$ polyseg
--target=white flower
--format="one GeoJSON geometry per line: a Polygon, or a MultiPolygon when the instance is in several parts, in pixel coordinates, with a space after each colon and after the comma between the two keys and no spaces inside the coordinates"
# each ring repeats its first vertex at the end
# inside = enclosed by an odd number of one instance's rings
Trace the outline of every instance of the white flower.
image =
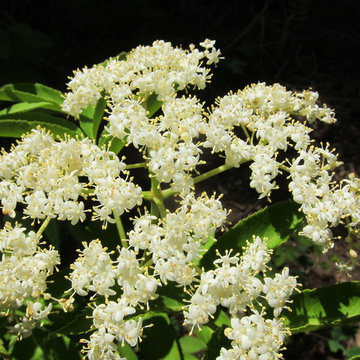
{"type": "Polygon", "coordinates": [[[72,271],[69,278],[72,283],[72,287],[77,294],[81,296],[86,296],[90,290],[104,296],[115,295],[115,291],[111,287],[115,285],[116,270],[115,269],[112,261],[106,248],[103,248],[99,240],[92,240],[89,244],[83,243],[84,248],[80,255],[80,257],[71,265],[72,271]]]}
{"type": "Polygon", "coordinates": [[[285,267],[281,274],[275,274],[274,278],[265,277],[264,280],[263,292],[265,293],[265,297],[269,305],[274,308],[274,316],[277,317],[279,316],[286,303],[296,287],[297,283],[296,278],[289,275],[289,269],[285,267]]]}

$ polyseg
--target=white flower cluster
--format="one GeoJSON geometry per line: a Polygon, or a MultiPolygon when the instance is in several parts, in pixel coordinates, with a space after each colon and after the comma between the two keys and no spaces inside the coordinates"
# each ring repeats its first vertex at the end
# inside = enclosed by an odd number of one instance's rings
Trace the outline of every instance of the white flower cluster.
{"type": "Polygon", "coordinates": [[[289,330],[285,328],[281,319],[265,319],[261,314],[254,310],[254,313],[240,319],[234,317],[231,321],[231,328],[227,328],[225,331],[226,336],[232,341],[232,348],[230,349],[221,348],[220,355],[215,359],[220,360],[240,360],[244,359],[261,360],[278,360],[282,355],[278,353],[282,348],[283,343],[286,336],[289,335],[289,330]]]}
{"type": "Polygon", "coordinates": [[[216,229],[224,223],[227,216],[227,211],[223,209],[220,201],[213,196],[209,198],[204,194],[196,199],[193,194],[189,194],[182,200],[178,209],[173,213],[167,213],[166,217],[158,224],[152,223],[156,218],[147,213],[134,220],[134,229],[129,234],[129,248],[122,247],[116,260],[111,260],[111,254],[101,244],[99,240],[94,240],[88,244],[84,243],[84,247],[79,257],[71,267],[73,271],[69,277],[72,283],[72,289],[81,296],[87,295],[90,291],[108,298],[112,296],[120,296],[113,290],[116,283],[121,288],[121,296],[116,301],[108,300],[103,304],[96,306],[93,312],[93,324],[96,330],[86,343],[85,351],[89,360],[101,355],[105,359],[117,359],[115,342],[122,343],[127,342],[130,346],[135,346],[142,334],[142,318],[132,319],[123,319],[128,315],[136,315],[136,307],[142,307],[158,297],[157,288],[171,280],[182,286],[190,286],[198,277],[192,260],[199,258],[202,252],[200,247],[216,229]],[[149,255],[147,261],[154,266],[141,265],[137,256],[138,252],[143,250],[149,255]]]}
{"type": "Polygon", "coordinates": [[[83,91],[98,94],[93,98],[97,100],[104,89],[109,95],[109,133],[138,147],[148,149],[145,156],[149,170],[163,183],[170,183],[174,191],[186,194],[191,191],[197,166],[201,164],[202,147],[211,149],[213,153],[219,153],[225,157],[225,164],[230,167],[237,167],[244,162],[251,161],[250,185],[263,197],[268,197],[277,186],[275,179],[281,171],[288,171],[291,177],[290,190],[307,218],[309,224],[302,233],[321,246],[325,251],[333,245],[331,227],[343,222],[344,217],[349,218],[348,225],[356,228],[359,222],[358,179],[349,180],[340,184],[333,184],[331,172],[339,164],[335,155],[326,148],[314,147],[310,135],[312,129],[305,124],[311,124],[318,120],[327,123],[335,123],[334,112],[325,105],[318,106],[318,93],[309,90],[293,92],[278,84],[270,86],[263,83],[254,84],[242,90],[217,99],[209,114],[204,111],[203,106],[195,97],[176,97],[175,88],[182,89],[191,84],[203,88],[209,79],[209,69],[202,67],[201,59],[208,57],[208,64],[218,62],[220,53],[214,47],[214,41],[206,40],[201,44],[206,51],[200,51],[192,47],[190,51],[174,48],[168,43],[156,42],[151,46],[139,47],[132,51],[123,62],[112,58],[107,64],[76,72],[69,84],[69,91],[63,108],[74,113],[71,109],[76,108],[76,113],[93,101],[81,95],[83,91]],[[143,103],[151,93],[155,93],[162,102],[162,114],[150,119],[143,103]],[[291,149],[294,154],[290,160],[284,161],[280,153],[291,149]],[[334,199],[340,196],[344,200],[339,202],[334,199]],[[323,208],[327,209],[324,216],[323,208]]]}
{"type": "Polygon", "coordinates": [[[309,124],[318,119],[324,122],[330,123],[335,121],[333,112],[326,107],[319,107],[316,102],[318,96],[316,92],[306,91],[295,93],[278,84],[268,86],[263,83],[257,83],[235,93],[231,93],[216,100],[217,105],[208,116],[208,125],[205,129],[206,135],[205,147],[211,148],[213,152],[224,152],[227,165],[238,167],[242,162],[252,160],[251,168],[252,172],[250,186],[254,188],[260,193],[260,197],[268,196],[276,186],[273,180],[277,175],[282,164],[277,161],[278,151],[286,151],[290,145],[299,151],[307,148],[311,142],[308,134],[312,131],[302,123],[295,121],[293,117],[305,117],[309,124]]]}
{"type": "Polygon", "coordinates": [[[136,345],[142,333],[142,318],[135,320],[124,320],[125,316],[134,314],[136,306],[141,306],[158,297],[156,293],[157,287],[162,285],[155,276],[147,274],[148,268],[141,267],[135,251],[124,248],[119,249],[119,257],[113,262],[110,255],[97,239],[88,244],[84,243],[84,248],[79,257],[72,266],[72,272],[69,278],[72,283],[72,287],[77,294],[84,296],[91,292],[107,297],[118,294],[111,288],[117,283],[121,289],[121,297],[116,301],[108,301],[95,307],[93,314],[93,325],[96,329],[90,338],[85,349],[88,359],[117,359],[115,340],[123,344],[125,341],[132,346],[136,345]]]}
{"type": "Polygon", "coordinates": [[[135,248],[149,251],[152,256],[152,260],[154,264],[155,273],[159,275],[162,282],[173,281],[182,286],[190,285],[195,279],[197,274],[192,260],[200,258],[202,254],[201,244],[207,241],[217,228],[223,225],[226,219],[228,212],[222,208],[221,202],[213,196],[210,199],[205,193],[196,199],[194,194],[190,192],[180,203],[180,207],[173,213],[168,213],[161,223],[157,224],[152,224],[153,217],[148,214],[142,216],[134,221],[134,229],[129,234],[129,244],[135,248]]]}
{"type": "Polygon", "coordinates": [[[115,262],[110,258],[111,253],[108,253],[106,248],[103,248],[99,240],[93,240],[88,244],[84,243],[84,248],[81,253],[79,258],[71,265],[72,271],[70,278],[74,291],[81,296],[86,296],[90,291],[106,297],[117,294],[112,288],[116,282],[122,287],[123,295],[133,307],[141,303],[145,303],[156,298],[156,292],[157,286],[161,284],[153,276],[149,276],[140,266],[139,261],[136,257],[137,253],[131,249],[121,248],[119,251],[119,256],[115,262]]]}
{"type": "Polygon", "coordinates": [[[93,190],[93,195],[99,204],[93,207],[94,218],[107,222],[115,222],[111,215],[114,213],[120,216],[126,210],[142,203],[141,188],[135,185],[131,181],[120,178],[120,173],[124,171],[125,165],[114,153],[101,149],[88,139],[81,140],[71,139],[56,142],[51,135],[40,129],[35,129],[30,133],[25,135],[19,143],[12,148],[11,152],[2,154],[0,160],[2,165],[0,169],[0,196],[3,213],[15,218],[15,209],[18,202],[25,204],[24,214],[33,219],[56,218],[60,220],[69,220],[73,224],[84,220],[86,216],[83,201],[80,201],[80,197],[93,190]],[[88,182],[82,182],[85,176],[88,182]]]}
{"type": "MultiPolygon", "coordinates": [[[[121,359],[117,349],[120,344],[138,345],[143,333],[143,321],[139,309],[149,308],[149,302],[157,298],[158,287],[172,282],[192,293],[190,303],[184,311],[184,324],[192,329],[206,324],[220,306],[225,307],[231,317],[231,327],[224,332],[231,341],[232,349],[221,349],[219,360],[252,359],[277,360],[284,340],[289,333],[280,316],[297,284],[287,268],[269,278],[266,272],[271,253],[263,240],[256,236],[241,255],[228,252],[214,261],[216,269],[205,271],[196,265],[204,252],[205,243],[214,237],[215,230],[223,226],[228,215],[218,198],[204,194],[196,197],[193,190],[195,183],[222,171],[250,161],[250,186],[258,192],[260,198],[267,197],[277,188],[276,178],[283,170],[289,173],[289,190],[305,215],[308,223],[301,232],[326,250],[332,246],[331,228],[344,223],[351,229],[358,227],[360,220],[360,180],[352,177],[339,183],[334,182],[332,172],[339,164],[336,155],[325,146],[315,147],[310,137],[310,125],[317,120],[327,123],[336,122],[333,111],[326,106],[318,106],[318,93],[311,91],[293,92],[278,84],[270,86],[260,82],[218,99],[208,111],[196,97],[177,95],[190,85],[202,90],[211,79],[209,65],[219,62],[220,52],[214,47],[215,41],[206,40],[200,44],[202,52],[191,45],[189,50],[172,47],[170,43],[156,41],[150,46],[140,46],[128,53],[125,60],[114,58],[102,64],[76,71],[69,84],[62,110],[76,117],[90,104],[95,105],[100,98],[106,96],[109,116],[106,130],[112,136],[134,146],[142,152],[145,162],[127,168],[146,167],[152,179],[151,190],[145,192],[130,179],[124,162],[113,152],[100,148],[89,139],[55,139],[43,130],[37,129],[26,135],[11,150],[0,155],[0,199],[3,213],[15,218],[18,202],[24,205],[23,214],[35,221],[54,218],[71,221],[73,225],[85,220],[87,211],[92,213],[92,219],[116,224],[121,228],[119,217],[125,212],[142,203],[142,197],[152,201],[152,211],[135,218],[127,240],[122,236],[122,246],[117,256],[96,240],[86,243],[78,258],[71,266],[71,288],[77,295],[99,297],[92,314],[94,331],[82,349],[88,359],[121,359]],[[224,158],[225,165],[196,177],[204,148],[224,158]],[[162,200],[175,192],[180,196],[179,207],[172,212],[166,210],[162,200]],[[148,107],[151,101],[161,103],[161,112],[156,113],[148,107]],[[85,209],[85,201],[90,196],[95,202],[91,209],[85,209]],[[168,189],[162,189],[163,183],[170,184],[168,189]]],[[[46,280],[59,262],[59,254],[53,249],[44,250],[39,247],[39,235],[32,232],[26,235],[22,226],[7,223],[0,233],[0,305],[6,309],[19,309],[29,297],[37,300],[46,291],[46,280]]],[[[25,337],[29,336],[36,322],[47,317],[52,307],[28,301],[26,315],[10,330],[25,337]]],[[[62,302],[70,308],[75,294],[62,302]]]]}
{"type": "Polygon", "coordinates": [[[64,111],[75,116],[90,104],[94,105],[101,96],[102,91],[108,92],[113,102],[117,104],[130,99],[136,99],[137,95],[144,96],[150,93],[156,93],[160,101],[174,95],[177,89],[181,90],[191,85],[203,90],[210,77],[208,68],[203,66],[203,59],[208,66],[219,61],[220,52],[214,48],[215,41],[206,40],[200,44],[205,50],[200,52],[193,44],[188,51],[180,48],[175,48],[169,43],[162,41],[156,41],[150,46],[139,46],[126,55],[126,61],[122,61],[116,58],[111,59],[105,64],[100,64],[93,67],[75,71],[74,76],[68,84],[69,92],[66,96],[63,106],[64,111]]]}
{"type": "Polygon", "coordinates": [[[306,151],[301,151],[290,167],[290,174],[291,180],[289,187],[295,201],[301,204],[301,209],[306,216],[307,224],[300,233],[311,239],[322,247],[325,251],[333,246],[333,235],[330,227],[335,227],[341,223],[345,224],[350,231],[355,230],[359,227],[360,221],[360,180],[352,175],[347,179],[337,182],[333,180],[333,174],[330,172],[339,165],[336,155],[327,148],[317,147],[311,147],[306,151]]]}
{"type": "Polygon", "coordinates": [[[301,233],[310,238],[325,251],[333,245],[331,228],[345,221],[349,228],[358,228],[360,216],[359,179],[353,178],[338,183],[334,181],[332,171],[341,164],[334,153],[326,147],[315,147],[310,137],[312,129],[296,119],[303,118],[310,124],[317,119],[323,122],[332,123],[336,121],[333,111],[325,106],[321,107],[317,105],[318,93],[310,91],[296,92],[287,91],[285,87],[275,84],[271,86],[261,83],[250,86],[241,91],[218,99],[217,104],[209,116],[209,127],[205,128],[207,139],[204,144],[215,152],[224,152],[227,165],[238,167],[240,163],[250,160],[251,178],[250,186],[260,193],[260,197],[268,196],[277,186],[274,180],[281,169],[290,173],[289,189],[295,201],[301,204],[301,209],[306,216],[308,224],[301,233]],[[278,161],[280,151],[286,151],[289,147],[297,151],[290,160],[278,161]]]}
{"type": "Polygon", "coordinates": [[[193,327],[200,327],[208,322],[215,312],[219,305],[227,308],[232,318],[231,323],[232,327],[225,330],[226,336],[232,340],[232,349],[228,350],[222,349],[221,354],[217,359],[221,360],[240,359],[277,359],[279,351],[285,337],[289,332],[279,317],[289,298],[297,284],[296,278],[289,275],[289,271],[286,267],[281,274],[276,274],[274,278],[266,277],[266,265],[269,261],[271,252],[260,238],[256,237],[240,257],[236,255],[231,257],[229,252],[215,261],[217,269],[203,272],[198,286],[190,301],[190,305],[184,313],[184,324],[193,327]],[[265,319],[265,311],[260,314],[256,311],[254,304],[257,303],[263,306],[262,299],[266,300],[268,307],[273,309],[273,320],[265,319]],[[239,314],[247,311],[252,314],[239,318],[239,314]]]}
{"type": "Polygon", "coordinates": [[[21,338],[26,338],[32,335],[32,331],[36,326],[38,322],[42,320],[47,318],[52,309],[52,305],[51,303],[43,308],[43,305],[39,302],[35,302],[27,301],[26,314],[13,326],[9,326],[10,333],[15,334],[21,338]]]}
{"type": "Polygon", "coordinates": [[[54,249],[41,249],[39,246],[39,237],[33,232],[25,234],[26,229],[17,224],[13,227],[8,221],[2,230],[0,230],[0,251],[1,255],[0,270],[0,308],[15,309],[20,308],[26,298],[30,297],[35,299],[43,295],[47,288],[46,280],[54,271],[56,265],[61,261],[58,252],[54,249]]]}
{"type": "Polygon", "coordinates": [[[113,136],[132,144],[136,147],[147,147],[149,151],[149,168],[161,182],[173,182],[174,190],[188,193],[193,183],[190,174],[200,162],[200,144],[192,142],[202,132],[205,122],[202,115],[202,106],[196,98],[176,98],[176,91],[184,89],[190,84],[202,90],[210,78],[209,69],[203,66],[203,59],[207,60],[207,65],[218,62],[220,53],[214,46],[215,41],[206,40],[200,44],[205,50],[201,52],[192,45],[189,51],[172,47],[170,43],[159,41],[154,42],[152,46],[138,47],[128,54],[125,61],[111,58],[106,65],[97,65],[90,69],[85,68],[81,71],[77,71],[68,85],[70,92],[67,93],[63,106],[64,111],[77,116],[82,108],[86,108],[88,104],[95,104],[104,90],[108,95],[110,110],[108,132],[113,136]],[[155,119],[149,119],[147,111],[142,105],[145,100],[153,93],[157,94],[157,99],[163,102],[163,114],[155,119]]]}
{"type": "Polygon", "coordinates": [[[10,332],[17,335],[21,338],[26,338],[32,334],[32,330],[39,321],[46,318],[52,308],[51,303],[43,309],[42,303],[36,301],[35,303],[29,300],[29,298],[39,300],[44,296],[47,288],[47,278],[54,273],[56,265],[60,263],[60,257],[57,251],[53,248],[47,249],[41,249],[39,245],[39,236],[33,232],[25,233],[26,229],[17,224],[13,227],[8,221],[0,232],[0,312],[2,316],[9,316],[9,321],[16,320],[16,324],[8,327],[10,332]],[[20,318],[14,311],[27,304],[26,314],[20,318]]]}

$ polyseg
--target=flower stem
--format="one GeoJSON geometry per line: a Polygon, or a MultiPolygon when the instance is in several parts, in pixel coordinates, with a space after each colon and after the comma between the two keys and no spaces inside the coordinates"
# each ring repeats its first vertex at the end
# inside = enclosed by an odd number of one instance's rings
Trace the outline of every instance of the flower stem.
{"type": "Polygon", "coordinates": [[[40,238],[42,234],[51,220],[52,219],[49,215],[44,221],[40,227],[36,234],[38,238],[40,238]]]}
{"type": "Polygon", "coordinates": [[[252,138],[249,133],[245,125],[243,124],[241,124],[241,127],[244,133],[248,140],[249,139],[251,142],[252,138]]]}
{"type": "Polygon", "coordinates": [[[125,230],[122,223],[120,216],[118,215],[113,211],[113,214],[115,219],[116,225],[119,235],[122,247],[128,247],[128,244],[126,240],[126,235],[125,230]]]}
{"type": "Polygon", "coordinates": [[[146,167],[146,162],[141,162],[143,163],[128,164],[125,169],[127,170],[132,169],[146,167]]]}
{"type": "Polygon", "coordinates": [[[289,173],[290,173],[290,168],[285,165],[280,165],[279,167],[280,169],[285,171],[289,173]]]}
{"type": "Polygon", "coordinates": [[[224,164],[218,167],[200,175],[194,178],[194,184],[196,184],[209,178],[216,175],[221,173],[229,169],[233,168],[233,166],[224,164]]]}
{"type": "Polygon", "coordinates": [[[151,201],[153,198],[153,196],[152,191],[142,191],[142,198],[145,200],[151,201]]]}
{"type": "MultiPolygon", "coordinates": [[[[194,178],[194,184],[196,184],[209,178],[225,171],[229,169],[233,168],[233,166],[224,164],[218,167],[200,175],[194,178]]],[[[162,195],[163,199],[166,199],[176,193],[172,188],[169,188],[162,191],[162,195]]]]}
{"type": "Polygon", "coordinates": [[[159,210],[155,202],[153,201],[151,201],[151,203],[150,214],[157,217],[158,218],[160,214],[159,211],[159,210]]]}
{"type": "Polygon", "coordinates": [[[153,195],[153,196],[151,200],[155,203],[159,211],[161,218],[164,218],[166,215],[166,209],[164,204],[164,200],[163,193],[162,193],[159,181],[157,180],[155,176],[152,176],[151,181],[151,191],[153,195]]]}
{"type": "Polygon", "coordinates": [[[143,256],[143,258],[140,264],[141,269],[142,268],[146,268],[145,269],[152,265],[153,263],[152,257],[151,253],[146,252],[143,256]]]}

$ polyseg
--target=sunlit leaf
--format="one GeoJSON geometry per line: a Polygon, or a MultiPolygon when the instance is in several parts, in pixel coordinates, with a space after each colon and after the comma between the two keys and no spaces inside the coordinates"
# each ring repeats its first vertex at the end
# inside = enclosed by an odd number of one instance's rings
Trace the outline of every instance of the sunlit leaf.
{"type": "Polygon", "coordinates": [[[253,235],[268,238],[268,247],[274,248],[280,245],[289,239],[290,235],[294,233],[299,225],[304,219],[303,215],[299,210],[299,205],[293,202],[283,202],[267,207],[240,221],[232,228],[221,236],[208,250],[200,261],[200,265],[207,270],[213,268],[213,262],[217,257],[216,252],[219,251],[222,255],[227,250],[233,249],[236,252],[241,252],[246,245],[247,240],[251,241],[253,235]]]}
{"type": "Polygon", "coordinates": [[[297,333],[314,330],[325,327],[345,324],[352,321],[356,321],[360,319],[360,282],[356,281],[352,281],[333,285],[321,288],[310,289],[306,289],[292,297],[293,302],[290,306],[292,311],[284,311],[284,315],[286,319],[286,323],[290,328],[293,333],[297,333]]]}

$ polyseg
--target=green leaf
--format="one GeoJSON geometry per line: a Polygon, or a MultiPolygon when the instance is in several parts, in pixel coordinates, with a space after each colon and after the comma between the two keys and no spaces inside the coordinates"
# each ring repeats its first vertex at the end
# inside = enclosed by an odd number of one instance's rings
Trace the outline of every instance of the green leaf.
{"type": "Polygon", "coordinates": [[[330,351],[335,353],[339,350],[344,351],[342,350],[346,350],[345,349],[338,341],[331,339],[329,341],[328,339],[328,343],[330,350],[330,351]]]}
{"type": "Polygon", "coordinates": [[[198,337],[206,344],[210,341],[211,337],[214,332],[214,330],[210,328],[211,327],[205,325],[199,330],[200,329],[195,329],[195,332],[198,337]]]}
{"type": "Polygon", "coordinates": [[[51,334],[72,335],[84,334],[92,331],[91,326],[93,322],[90,317],[92,314],[92,309],[88,307],[85,307],[81,309],[75,309],[74,311],[65,313],[61,310],[57,313],[53,313],[49,315],[49,319],[53,324],[46,327],[51,332],[51,334]]]}
{"type": "Polygon", "coordinates": [[[4,115],[6,115],[18,113],[27,112],[32,110],[41,108],[44,109],[57,111],[62,113],[60,106],[57,105],[49,102],[41,101],[39,102],[23,102],[15,104],[11,106],[0,111],[0,116],[4,117],[4,115]]]}
{"type": "Polygon", "coordinates": [[[69,275],[71,271],[69,267],[65,267],[60,270],[55,272],[47,278],[48,288],[47,287],[47,292],[51,294],[53,297],[57,298],[61,298],[63,297],[65,292],[69,290],[71,286],[71,282],[67,278],[69,275]]]}
{"type": "Polygon", "coordinates": [[[214,267],[213,262],[217,257],[216,253],[217,249],[222,255],[227,250],[233,249],[236,252],[241,252],[246,245],[247,240],[251,241],[253,236],[268,237],[268,247],[273,248],[279,246],[286,241],[304,219],[303,215],[299,210],[299,205],[291,201],[286,201],[265,208],[240,221],[232,228],[221,236],[208,250],[200,261],[200,266],[208,270],[214,267]]]}
{"type": "Polygon", "coordinates": [[[93,105],[89,105],[80,115],[79,117],[79,121],[80,127],[87,137],[92,138],[90,139],[95,139],[95,137],[93,131],[93,118],[95,110],[95,108],[93,105]]]}
{"type": "Polygon", "coordinates": [[[159,287],[157,292],[164,307],[173,311],[178,312],[183,310],[184,304],[184,299],[189,297],[188,296],[180,287],[176,287],[174,283],[170,282],[166,285],[161,286],[163,287],[159,287]]]}
{"type": "Polygon", "coordinates": [[[183,359],[186,360],[197,360],[200,359],[196,356],[189,354],[184,354],[183,359]]]}
{"type": "Polygon", "coordinates": [[[207,350],[203,359],[206,360],[214,360],[218,357],[220,353],[220,349],[223,347],[226,348],[230,348],[231,342],[224,334],[224,330],[228,327],[224,324],[223,326],[219,328],[213,333],[211,338],[207,346],[207,350]]]}
{"type": "Polygon", "coordinates": [[[8,352],[4,346],[3,343],[2,339],[0,337],[0,356],[4,359],[10,359],[10,354],[9,356],[8,352]]]}
{"type": "Polygon", "coordinates": [[[45,101],[53,103],[59,105],[60,105],[64,102],[63,94],[59,91],[50,87],[37,83],[16,83],[14,84],[9,84],[5,85],[0,88],[0,100],[6,101],[19,102],[38,102],[45,101]]]}
{"type": "Polygon", "coordinates": [[[139,357],[148,360],[158,360],[162,359],[175,360],[180,360],[181,358],[176,338],[176,333],[173,327],[171,326],[169,317],[164,313],[157,313],[153,316],[149,317],[144,320],[144,325],[153,325],[150,327],[145,327],[143,340],[139,345],[139,357]]]}
{"type": "Polygon", "coordinates": [[[175,339],[172,344],[172,346],[170,350],[166,356],[160,359],[163,360],[182,360],[182,355],[181,355],[178,343],[179,342],[175,339]]]}
{"type": "Polygon", "coordinates": [[[345,350],[345,354],[349,359],[350,360],[360,360],[360,347],[353,347],[349,349],[347,349],[345,350]]]}
{"type": "Polygon", "coordinates": [[[183,336],[179,341],[182,351],[184,355],[197,353],[198,352],[206,348],[206,343],[203,342],[199,337],[193,336],[183,336]]]}
{"type": "Polygon", "coordinates": [[[138,358],[135,352],[129,344],[125,343],[124,345],[120,344],[118,344],[118,349],[120,356],[128,360],[138,360],[138,358]]]}
{"type": "Polygon", "coordinates": [[[97,137],[97,135],[99,127],[103,118],[104,114],[107,104],[106,100],[103,98],[101,98],[97,103],[94,110],[93,121],[93,133],[95,140],[97,137]]]}
{"type": "Polygon", "coordinates": [[[65,336],[51,335],[44,329],[34,329],[32,335],[32,336],[21,341],[17,341],[14,345],[12,353],[11,359],[16,360],[21,360],[25,359],[30,360],[42,360],[46,359],[51,360],[61,360],[65,359],[70,360],[80,360],[81,358],[79,345],[77,341],[73,341],[68,337],[65,336]]]}
{"type": "Polygon", "coordinates": [[[104,129],[101,134],[99,138],[98,145],[101,149],[104,145],[109,146],[109,150],[117,154],[122,150],[126,143],[126,142],[112,136],[108,133],[106,129],[104,129]]]}
{"type": "Polygon", "coordinates": [[[45,235],[51,245],[53,245],[56,250],[60,251],[61,237],[63,235],[61,231],[62,224],[58,221],[53,220],[48,224],[44,232],[45,235]]]}
{"type": "Polygon", "coordinates": [[[309,289],[304,290],[300,293],[292,297],[291,311],[284,311],[284,316],[286,320],[286,325],[289,326],[292,333],[299,333],[314,330],[325,327],[342,325],[352,321],[357,321],[360,317],[360,282],[356,281],[352,281],[333,285],[321,288],[309,289]]]}
{"type": "Polygon", "coordinates": [[[229,326],[230,328],[231,324],[230,320],[228,316],[223,310],[219,309],[218,309],[214,316],[214,321],[213,321],[216,326],[220,327],[224,325],[229,326]]]}
{"type": "MultiPolygon", "coordinates": [[[[201,250],[205,253],[207,252],[209,248],[213,246],[216,240],[215,238],[215,234],[214,233],[210,235],[208,240],[204,243],[200,245],[200,250],[201,250]]],[[[196,258],[191,261],[196,265],[199,265],[201,260],[201,258],[196,258]]]]}
{"type": "Polygon", "coordinates": [[[161,107],[163,103],[163,102],[157,100],[157,94],[155,93],[151,93],[142,104],[145,109],[147,110],[147,114],[148,118],[151,118],[161,107]]]}
{"type": "Polygon", "coordinates": [[[83,134],[80,128],[76,126],[73,122],[63,118],[40,112],[32,111],[30,112],[13,114],[6,119],[4,114],[0,116],[0,137],[12,137],[19,138],[24,134],[39,126],[48,130],[56,137],[57,136],[64,138],[65,134],[71,137],[81,136],[83,134]]]}

